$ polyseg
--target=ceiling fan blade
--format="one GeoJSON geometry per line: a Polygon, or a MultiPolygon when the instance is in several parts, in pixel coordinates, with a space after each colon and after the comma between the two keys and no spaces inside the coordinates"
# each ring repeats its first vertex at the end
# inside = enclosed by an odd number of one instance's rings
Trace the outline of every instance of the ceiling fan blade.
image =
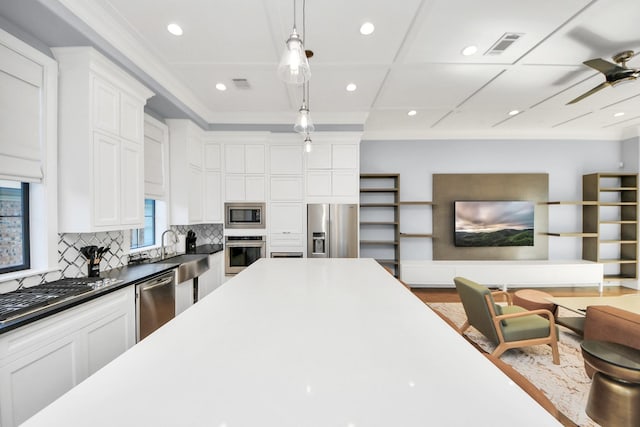
{"type": "Polygon", "coordinates": [[[612,84],[608,82],[604,82],[599,85],[595,87],[583,94],[572,100],[565,105],[568,105],[573,104],[607,87],[611,85],[612,84]]]}
{"type": "Polygon", "coordinates": [[[624,71],[625,68],[600,58],[588,60],[583,62],[583,64],[588,66],[606,75],[618,71],[624,71]]]}

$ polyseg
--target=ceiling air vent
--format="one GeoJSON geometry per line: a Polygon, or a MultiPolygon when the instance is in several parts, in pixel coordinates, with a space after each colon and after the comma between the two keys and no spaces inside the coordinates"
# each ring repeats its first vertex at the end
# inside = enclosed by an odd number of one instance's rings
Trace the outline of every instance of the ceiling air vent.
{"type": "Polygon", "coordinates": [[[484,55],[500,55],[523,35],[522,33],[505,33],[501,38],[497,40],[494,44],[484,55]]]}
{"type": "Polygon", "coordinates": [[[250,84],[246,78],[233,78],[232,81],[234,85],[237,89],[243,89],[241,90],[251,89],[251,85],[250,84]]]}

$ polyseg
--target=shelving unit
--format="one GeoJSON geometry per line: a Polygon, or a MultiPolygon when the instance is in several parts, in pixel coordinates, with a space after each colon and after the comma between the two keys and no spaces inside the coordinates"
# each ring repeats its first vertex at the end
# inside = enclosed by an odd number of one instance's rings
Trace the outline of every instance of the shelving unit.
{"type": "MultiPolygon", "coordinates": [[[[430,201],[400,201],[400,207],[405,206],[426,206],[431,207],[434,203],[430,201]]],[[[410,233],[400,232],[400,238],[433,238],[433,234],[429,233],[410,233]]]]}
{"type": "Polygon", "coordinates": [[[400,226],[399,206],[400,178],[399,174],[360,174],[360,250],[361,256],[371,256],[384,266],[390,268],[395,276],[399,277],[400,246],[399,242],[400,236],[399,230],[400,226]]]}
{"type": "Polygon", "coordinates": [[[583,176],[583,230],[585,234],[595,234],[596,238],[583,238],[583,259],[595,261],[605,265],[605,278],[638,278],[638,174],[632,173],[594,173],[583,176]]]}
{"type": "MultiPolygon", "coordinates": [[[[544,235],[558,237],[567,237],[590,238],[598,238],[598,233],[594,232],[576,231],[574,232],[549,232],[539,233],[544,235]]],[[[597,206],[599,202],[595,201],[552,201],[538,203],[541,205],[556,206],[597,206]]]]}

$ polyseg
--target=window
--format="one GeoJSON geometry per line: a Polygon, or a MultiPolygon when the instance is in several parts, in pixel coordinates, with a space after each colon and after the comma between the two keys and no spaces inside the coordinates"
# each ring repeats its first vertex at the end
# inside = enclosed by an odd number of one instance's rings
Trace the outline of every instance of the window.
{"type": "Polygon", "coordinates": [[[145,199],[144,214],[145,221],[144,224],[144,228],[135,229],[131,231],[131,249],[135,249],[155,245],[156,237],[156,211],[155,200],[151,199],[145,199]]]}
{"type": "Polygon", "coordinates": [[[21,270],[25,270],[30,268],[29,232],[29,203],[28,184],[12,181],[8,181],[0,180],[0,273],[4,273],[21,270]]]}

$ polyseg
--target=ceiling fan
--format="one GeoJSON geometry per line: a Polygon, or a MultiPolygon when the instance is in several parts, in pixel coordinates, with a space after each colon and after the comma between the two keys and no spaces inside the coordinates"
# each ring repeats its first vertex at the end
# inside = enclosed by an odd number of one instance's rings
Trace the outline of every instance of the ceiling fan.
{"type": "Polygon", "coordinates": [[[609,86],[614,86],[621,83],[636,80],[640,75],[640,69],[636,69],[627,67],[626,63],[637,54],[632,51],[628,50],[617,54],[612,57],[615,64],[600,58],[592,59],[582,63],[604,74],[606,81],[588,91],[567,103],[567,105],[573,104],[609,86]]]}

